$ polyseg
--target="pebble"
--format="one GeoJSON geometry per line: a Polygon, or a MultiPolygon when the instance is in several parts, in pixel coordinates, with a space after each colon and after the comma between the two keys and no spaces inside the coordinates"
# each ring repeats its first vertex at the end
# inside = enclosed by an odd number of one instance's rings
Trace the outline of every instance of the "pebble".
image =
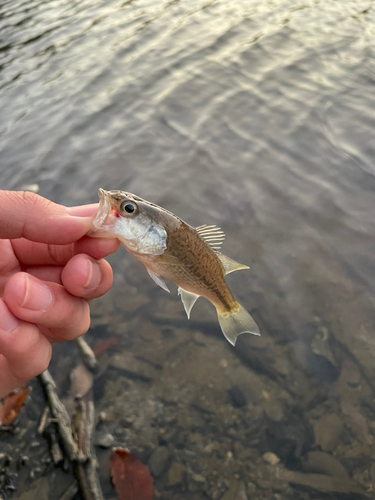
{"type": "Polygon", "coordinates": [[[103,422],[107,420],[107,417],[106,412],[102,411],[99,414],[98,418],[100,422],[103,422]]]}
{"type": "Polygon", "coordinates": [[[150,458],[149,463],[150,472],[151,472],[153,476],[157,477],[162,475],[165,471],[168,465],[169,457],[169,452],[167,446],[160,446],[155,449],[150,458]]]}
{"type": "Polygon", "coordinates": [[[111,447],[114,441],[114,439],[113,435],[107,432],[99,432],[95,440],[95,445],[96,445],[102,448],[107,449],[111,447]]]}
{"type": "Polygon", "coordinates": [[[272,452],[267,452],[262,456],[263,460],[271,465],[276,465],[280,462],[280,458],[275,454],[272,452]]]}
{"type": "Polygon", "coordinates": [[[170,486],[174,486],[179,484],[182,482],[183,476],[184,468],[182,464],[178,462],[174,462],[171,466],[168,472],[168,482],[170,486]]]}
{"type": "Polygon", "coordinates": [[[256,485],[254,483],[250,482],[247,485],[247,492],[249,497],[252,498],[252,494],[253,496],[256,492],[256,485]]]}
{"type": "Polygon", "coordinates": [[[192,474],[192,478],[195,482],[200,483],[202,484],[206,482],[206,481],[205,477],[199,474],[192,474]]]}
{"type": "Polygon", "coordinates": [[[327,453],[319,451],[313,451],[306,455],[305,460],[302,464],[302,467],[305,472],[313,472],[320,473],[332,476],[348,478],[349,477],[346,470],[339,460],[335,457],[327,453]]]}
{"type": "Polygon", "coordinates": [[[227,491],[221,499],[222,500],[248,500],[248,498],[246,492],[246,488],[243,482],[239,481],[235,481],[230,484],[230,485],[229,489],[227,491]]]}
{"type": "Polygon", "coordinates": [[[343,430],[343,424],[340,418],[335,414],[329,414],[323,416],[318,420],[316,420],[313,424],[315,443],[320,446],[322,450],[327,451],[333,451],[339,443],[340,437],[343,430]]]}

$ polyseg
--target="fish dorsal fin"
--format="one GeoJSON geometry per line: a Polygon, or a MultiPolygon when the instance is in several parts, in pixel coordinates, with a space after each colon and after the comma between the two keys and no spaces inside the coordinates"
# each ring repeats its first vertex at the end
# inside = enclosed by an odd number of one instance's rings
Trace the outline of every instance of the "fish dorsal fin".
{"type": "Polygon", "coordinates": [[[225,233],[218,227],[214,225],[204,225],[196,228],[196,230],[201,238],[212,247],[216,251],[220,250],[222,244],[225,238],[225,233]]]}
{"type": "Polygon", "coordinates": [[[242,270],[249,269],[249,266],[248,266],[241,264],[234,260],[222,254],[218,254],[218,256],[224,268],[224,274],[226,275],[238,270],[242,270]]]}
{"type": "Polygon", "coordinates": [[[185,309],[188,319],[190,319],[190,313],[192,308],[196,301],[199,297],[200,296],[190,292],[189,292],[179,287],[178,290],[178,295],[181,295],[181,299],[185,309]]]}
{"type": "Polygon", "coordinates": [[[152,271],[147,268],[147,270],[150,276],[157,285],[158,285],[166,291],[170,293],[170,291],[167,286],[163,279],[161,278],[152,271]]]}

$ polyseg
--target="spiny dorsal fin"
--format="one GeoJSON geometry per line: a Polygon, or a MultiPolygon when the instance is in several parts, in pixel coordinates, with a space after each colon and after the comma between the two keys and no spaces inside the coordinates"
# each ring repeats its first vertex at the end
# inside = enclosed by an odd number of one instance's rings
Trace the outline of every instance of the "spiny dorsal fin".
{"type": "Polygon", "coordinates": [[[222,244],[225,238],[224,232],[218,227],[214,225],[204,225],[196,228],[196,230],[201,238],[215,250],[217,251],[220,250],[222,244]]]}
{"type": "Polygon", "coordinates": [[[241,264],[234,260],[222,254],[218,254],[218,256],[224,268],[225,273],[224,274],[226,275],[238,270],[250,269],[248,268],[250,267],[242,264],[241,264]]]}

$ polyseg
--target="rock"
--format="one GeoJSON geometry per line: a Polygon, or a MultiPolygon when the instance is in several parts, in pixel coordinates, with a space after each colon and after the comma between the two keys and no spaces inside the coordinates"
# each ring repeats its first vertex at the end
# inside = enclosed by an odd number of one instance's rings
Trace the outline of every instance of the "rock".
{"type": "Polygon", "coordinates": [[[169,459],[169,452],[167,446],[160,446],[155,449],[150,458],[149,463],[149,467],[152,475],[156,477],[160,476],[164,473],[167,468],[169,459]]]}
{"type": "Polygon", "coordinates": [[[343,424],[340,418],[335,414],[327,414],[322,417],[318,420],[316,420],[313,424],[315,443],[320,446],[322,450],[327,451],[331,451],[335,449],[339,442],[341,434],[343,430],[343,424]]]}
{"type": "Polygon", "coordinates": [[[41,477],[33,482],[31,489],[24,492],[19,496],[19,500],[48,500],[49,496],[49,492],[50,488],[47,477],[41,477]]]}
{"type": "Polygon", "coordinates": [[[199,474],[192,474],[191,476],[193,480],[197,483],[198,483],[202,484],[206,482],[206,481],[205,477],[199,474]]]}
{"type": "Polygon", "coordinates": [[[20,190],[23,191],[27,191],[35,193],[38,193],[39,191],[39,185],[35,183],[33,184],[25,184],[21,186],[20,190]]]}
{"type": "Polygon", "coordinates": [[[236,385],[231,387],[228,391],[228,396],[231,403],[233,407],[238,408],[244,407],[247,403],[246,398],[239,386],[236,385]]]}
{"type": "Polygon", "coordinates": [[[265,464],[258,466],[257,473],[258,477],[257,482],[260,487],[265,488],[282,489],[286,489],[284,485],[288,483],[304,486],[325,493],[354,493],[363,494],[364,492],[361,486],[350,478],[338,477],[334,477],[322,474],[313,474],[300,472],[296,471],[288,470],[279,465],[273,466],[265,464]]]}
{"type": "Polygon", "coordinates": [[[254,483],[250,482],[247,485],[247,493],[251,500],[252,496],[256,493],[256,485],[254,483]]]}
{"type": "Polygon", "coordinates": [[[204,447],[203,452],[206,454],[211,454],[214,450],[218,451],[220,450],[220,446],[219,442],[215,441],[208,444],[204,447]]]}
{"type": "Polygon", "coordinates": [[[275,465],[279,463],[280,462],[280,458],[275,454],[272,452],[266,452],[262,457],[264,461],[270,464],[271,465],[275,465]]]}
{"type": "Polygon", "coordinates": [[[182,464],[178,462],[173,462],[168,472],[168,483],[170,486],[174,486],[179,484],[183,481],[183,476],[184,468],[182,464]]]}
{"type": "Polygon", "coordinates": [[[302,463],[302,467],[305,472],[312,472],[330,475],[331,476],[348,478],[349,477],[346,470],[339,460],[330,454],[319,451],[314,451],[308,453],[302,463]]]}
{"type": "Polygon", "coordinates": [[[228,490],[227,491],[221,499],[222,500],[248,500],[244,483],[240,481],[235,481],[233,482],[232,482],[228,490]]]}
{"type": "Polygon", "coordinates": [[[70,374],[71,386],[71,393],[74,397],[79,396],[84,396],[92,388],[93,382],[93,375],[83,364],[79,364],[70,374]]]}
{"type": "Polygon", "coordinates": [[[107,432],[101,432],[99,431],[95,439],[95,445],[105,449],[107,449],[111,447],[114,441],[114,439],[113,435],[107,432]]]}
{"type": "Polygon", "coordinates": [[[276,400],[271,400],[263,403],[263,405],[266,415],[272,420],[276,422],[280,422],[284,417],[284,414],[283,409],[279,402],[276,400]]]}
{"type": "Polygon", "coordinates": [[[328,476],[321,474],[306,474],[301,472],[284,470],[284,474],[281,474],[281,478],[288,481],[289,483],[301,485],[310,487],[319,491],[329,493],[329,492],[342,493],[354,493],[363,494],[363,491],[357,483],[350,479],[340,478],[328,476]]]}

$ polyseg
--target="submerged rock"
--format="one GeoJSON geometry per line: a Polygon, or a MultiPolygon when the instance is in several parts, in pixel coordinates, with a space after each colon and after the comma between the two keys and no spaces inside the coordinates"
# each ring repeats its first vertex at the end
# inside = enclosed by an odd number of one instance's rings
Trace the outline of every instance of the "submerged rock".
{"type": "Polygon", "coordinates": [[[221,499],[222,500],[248,500],[248,498],[246,492],[246,488],[243,482],[239,481],[234,481],[230,486],[228,490],[221,499]]]}
{"type": "Polygon", "coordinates": [[[339,442],[341,434],[343,430],[343,424],[341,419],[335,414],[329,414],[321,417],[320,419],[313,422],[314,435],[315,443],[320,446],[322,450],[327,451],[331,451],[335,449],[339,442]]]}
{"type": "Polygon", "coordinates": [[[175,486],[181,483],[183,479],[184,468],[182,464],[178,462],[173,462],[168,472],[168,484],[171,486],[175,486]]]}
{"type": "Polygon", "coordinates": [[[170,456],[167,446],[160,446],[155,449],[150,458],[149,463],[150,472],[151,472],[153,476],[157,477],[162,475],[165,471],[168,465],[169,460],[170,456]]]}

